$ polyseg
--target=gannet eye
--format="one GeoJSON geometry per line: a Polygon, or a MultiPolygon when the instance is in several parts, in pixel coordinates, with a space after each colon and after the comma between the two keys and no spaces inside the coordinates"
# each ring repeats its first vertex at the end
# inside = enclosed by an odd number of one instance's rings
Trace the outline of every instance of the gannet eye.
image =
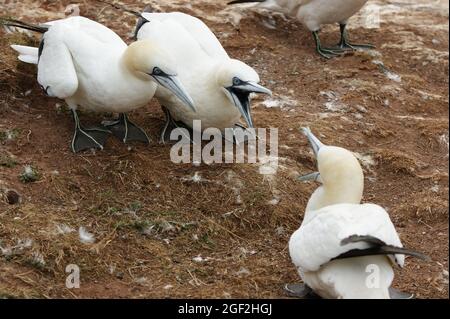
{"type": "Polygon", "coordinates": [[[235,77],[233,79],[233,85],[236,86],[241,85],[242,83],[242,82],[239,78],[235,77]]]}
{"type": "Polygon", "coordinates": [[[160,68],[156,67],[153,69],[153,73],[151,74],[158,76],[158,75],[162,75],[163,73],[163,72],[160,68]]]}

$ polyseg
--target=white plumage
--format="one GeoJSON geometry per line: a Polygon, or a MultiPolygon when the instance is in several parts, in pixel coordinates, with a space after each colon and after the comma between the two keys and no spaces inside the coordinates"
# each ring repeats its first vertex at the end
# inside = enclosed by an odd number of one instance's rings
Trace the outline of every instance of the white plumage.
{"type": "MultiPolygon", "coordinates": [[[[19,59],[26,62],[38,64],[38,81],[47,95],[64,99],[74,112],[79,108],[97,112],[110,112],[125,113],[146,105],[154,95],[159,84],[168,88],[185,103],[192,107],[193,101],[184,91],[183,87],[176,76],[176,65],[170,54],[162,48],[148,41],[139,41],[128,47],[124,41],[113,31],[98,23],[83,17],[73,17],[47,23],[48,29],[43,35],[41,56],[38,58],[38,49],[12,45],[13,49],[19,52],[19,59]],[[154,70],[163,71],[157,75],[154,70]]],[[[134,133],[139,134],[139,129],[123,116],[123,120],[116,124],[121,125],[122,137],[126,142],[134,127],[134,133]]],[[[103,147],[102,141],[97,141],[95,137],[82,130],[82,135],[95,142],[94,146],[103,147]]],[[[141,137],[147,138],[145,133],[141,132],[141,137]]],[[[101,130],[96,130],[96,135],[101,134],[101,130]]],[[[88,148],[85,144],[81,149],[88,148]]],[[[73,149],[77,150],[76,146],[72,145],[73,149]]]]}
{"type": "MultiPolygon", "coordinates": [[[[183,27],[184,30],[188,31],[193,40],[200,46],[202,50],[212,58],[218,58],[229,59],[229,56],[217,38],[203,21],[197,18],[187,14],[179,12],[157,13],[145,12],[141,14],[151,22],[155,21],[164,22],[175,23],[183,27]]],[[[145,28],[141,36],[146,37],[145,31],[147,28],[145,28]]],[[[181,44],[177,44],[178,48],[181,44]]]]}
{"type": "MultiPolygon", "coordinates": [[[[392,223],[388,214],[382,207],[374,204],[336,204],[308,213],[299,230],[293,234],[290,249],[292,260],[299,267],[308,272],[319,270],[320,267],[326,264],[332,259],[344,253],[353,249],[366,249],[371,246],[364,242],[355,243],[342,246],[341,241],[351,236],[356,235],[364,236],[369,235],[379,239],[389,245],[399,247],[403,247],[393,224],[392,223]]],[[[404,264],[404,255],[396,255],[396,262],[401,268],[404,264]]]]}
{"type": "Polygon", "coordinates": [[[23,62],[31,64],[38,64],[38,48],[31,47],[18,45],[12,45],[12,48],[19,53],[18,59],[23,62]]]}
{"type": "Polygon", "coordinates": [[[261,6],[271,10],[278,11],[290,16],[298,19],[302,23],[311,31],[317,31],[325,24],[341,23],[343,24],[347,23],[348,19],[358,12],[365,4],[369,0],[268,0],[261,3],[261,6]]]}
{"type": "Polygon", "coordinates": [[[148,20],[137,32],[138,40],[147,39],[159,44],[172,53],[178,62],[178,75],[195,102],[196,113],[183,106],[174,98],[173,94],[160,86],[155,94],[162,106],[168,109],[172,118],[192,128],[192,121],[197,120],[202,120],[202,129],[213,127],[221,130],[234,127],[242,115],[249,126],[253,126],[250,110],[250,93],[263,93],[270,94],[271,92],[258,84],[260,79],[257,73],[250,67],[244,63],[230,58],[216,37],[211,31],[201,20],[183,13],[146,13],[141,14],[148,20]]]}
{"type": "Polygon", "coordinates": [[[403,268],[405,257],[403,253],[417,254],[404,248],[386,210],[376,204],[360,204],[364,186],[363,171],[355,156],[350,152],[342,148],[324,145],[308,129],[304,130],[308,137],[318,161],[319,173],[308,175],[300,180],[320,180],[323,184],[314,192],[309,201],[301,227],[292,236],[288,245],[291,258],[305,284],[317,294],[324,298],[390,298],[390,288],[394,277],[393,264],[403,268]],[[372,272],[376,283],[370,282],[372,272]],[[393,249],[386,254],[383,249],[393,249]]]}

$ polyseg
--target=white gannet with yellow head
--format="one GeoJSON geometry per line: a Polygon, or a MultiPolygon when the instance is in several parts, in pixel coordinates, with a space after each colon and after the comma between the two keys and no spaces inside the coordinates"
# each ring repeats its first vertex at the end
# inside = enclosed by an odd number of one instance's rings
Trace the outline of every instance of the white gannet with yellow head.
{"type": "Polygon", "coordinates": [[[228,4],[237,4],[244,3],[259,2],[261,7],[278,12],[297,19],[309,29],[313,34],[317,52],[323,57],[328,59],[339,55],[343,53],[347,50],[354,50],[359,48],[366,49],[375,47],[369,44],[354,44],[349,42],[346,32],[346,27],[349,19],[359,11],[365,5],[368,0],[234,0],[228,4]],[[322,25],[327,24],[332,24],[335,23],[340,23],[341,39],[337,46],[329,48],[322,47],[318,34],[322,25]]]}
{"type": "Polygon", "coordinates": [[[249,128],[253,127],[254,123],[251,115],[250,98],[251,93],[271,94],[271,91],[259,84],[260,78],[255,70],[243,62],[235,59],[231,59],[211,30],[199,19],[186,14],[177,12],[167,13],[159,13],[143,12],[136,29],[136,36],[138,40],[149,40],[162,46],[173,55],[177,62],[178,70],[178,76],[185,86],[186,90],[195,102],[195,112],[181,104],[179,100],[174,98],[174,94],[162,86],[157,89],[156,96],[165,111],[167,121],[161,136],[162,142],[167,141],[170,134],[171,123],[181,122],[192,129],[194,120],[201,120],[202,129],[215,128],[222,130],[229,128],[234,128],[242,116],[249,128]]]}
{"type": "Polygon", "coordinates": [[[30,29],[44,34],[39,49],[16,45],[11,47],[19,52],[19,60],[38,65],[38,82],[47,95],[65,100],[72,111],[75,122],[75,131],[72,142],[72,150],[76,152],[92,148],[102,148],[107,138],[111,132],[125,142],[132,141],[140,141],[148,143],[149,139],[144,131],[130,121],[125,113],[144,106],[152,99],[158,87],[164,87],[178,99],[182,105],[193,109],[193,101],[182,85],[177,75],[177,63],[165,49],[150,40],[138,41],[129,46],[115,33],[103,25],[83,17],[72,17],[36,26],[14,20],[6,21],[5,25],[30,29]],[[80,123],[77,112],[79,108],[97,112],[115,112],[120,113],[119,119],[100,128],[84,128],[80,123]]]}
{"type": "Polygon", "coordinates": [[[405,255],[409,255],[424,259],[428,258],[417,252],[404,248],[386,210],[376,204],[361,204],[364,187],[364,177],[362,168],[353,153],[343,148],[324,145],[310,130],[305,128],[304,132],[308,138],[317,159],[319,172],[299,178],[303,181],[312,180],[323,184],[314,192],[309,200],[301,227],[292,236],[289,243],[289,250],[292,260],[305,284],[286,285],[287,291],[300,297],[305,297],[312,292],[323,298],[354,299],[407,298],[411,295],[401,293],[390,288],[394,277],[393,265],[404,267],[405,255]]]}

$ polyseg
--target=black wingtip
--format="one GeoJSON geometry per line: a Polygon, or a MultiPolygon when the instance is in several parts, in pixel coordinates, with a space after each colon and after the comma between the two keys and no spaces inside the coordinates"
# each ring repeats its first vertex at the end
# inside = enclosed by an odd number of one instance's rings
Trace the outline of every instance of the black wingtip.
{"type": "Polygon", "coordinates": [[[44,33],[48,31],[49,27],[47,26],[40,26],[20,21],[20,20],[9,18],[0,18],[0,24],[4,26],[10,27],[14,27],[28,30],[40,33],[44,33]]]}
{"type": "Polygon", "coordinates": [[[261,3],[267,1],[265,0],[233,0],[235,1],[228,2],[227,5],[241,4],[244,3],[261,3]]]}
{"type": "Polygon", "coordinates": [[[375,237],[371,236],[352,235],[346,238],[341,241],[341,247],[352,243],[363,242],[367,243],[373,246],[367,249],[357,249],[349,251],[337,257],[336,259],[341,259],[358,257],[374,255],[406,255],[410,256],[426,261],[431,261],[430,257],[420,252],[405,248],[388,245],[383,241],[375,237]]]}
{"type": "Polygon", "coordinates": [[[366,235],[365,236],[357,235],[353,235],[346,238],[341,241],[341,246],[344,246],[352,243],[363,242],[369,243],[372,244],[379,246],[383,246],[387,244],[383,241],[375,237],[366,235]]]}

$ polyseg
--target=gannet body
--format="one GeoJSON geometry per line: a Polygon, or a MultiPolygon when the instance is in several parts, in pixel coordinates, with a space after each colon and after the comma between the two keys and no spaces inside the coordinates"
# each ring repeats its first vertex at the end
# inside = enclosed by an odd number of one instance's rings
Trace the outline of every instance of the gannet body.
{"type": "Polygon", "coordinates": [[[309,175],[301,180],[314,180],[322,182],[322,186],[315,191],[309,200],[301,227],[292,236],[288,245],[291,258],[305,284],[322,298],[353,299],[359,298],[370,299],[383,299],[391,297],[391,286],[394,276],[393,265],[404,267],[405,254],[423,258],[422,254],[404,248],[386,209],[374,204],[361,204],[364,185],[363,171],[356,157],[350,152],[342,148],[324,145],[313,135],[309,129],[305,129],[318,161],[319,173],[309,175]]]}
{"type": "MultiPolygon", "coordinates": [[[[168,88],[186,104],[192,105],[192,101],[184,90],[176,75],[176,65],[168,53],[149,41],[139,41],[129,46],[113,31],[98,23],[83,17],[71,17],[66,19],[50,22],[42,26],[44,35],[39,49],[13,45],[12,48],[19,52],[19,59],[25,62],[38,64],[38,81],[47,95],[65,100],[74,115],[77,126],[72,145],[74,152],[93,147],[102,148],[109,132],[103,128],[93,130],[92,134],[81,128],[76,112],[79,108],[96,112],[116,112],[122,114],[119,121],[113,123],[109,128],[126,142],[130,140],[148,141],[146,134],[127,119],[125,113],[144,106],[152,99],[159,84],[168,88]]],[[[12,25],[26,28],[28,25],[12,25]]]]}
{"type": "Polygon", "coordinates": [[[396,247],[403,247],[399,238],[386,211],[381,207],[371,204],[362,205],[358,204],[336,204],[313,211],[307,211],[302,227],[292,235],[289,246],[290,255],[299,272],[302,279],[311,289],[324,298],[388,298],[391,284],[394,277],[391,262],[395,261],[401,268],[404,264],[404,255],[396,255],[392,261],[384,256],[367,256],[350,259],[334,260],[333,259],[353,249],[366,249],[370,247],[370,243],[362,242],[341,246],[341,241],[356,234],[371,236],[381,240],[388,245],[392,245],[396,247]],[[376,265],[379,276],[377,280],[380,285],[373,287],[367,287],[371,270],[370,265],[376,265]]]}
{"type": "Polygon", "coordinates": [[[330,58],[343,53],[343,50],[362,48],[372,48],[372,45],[359,45],[349,43],[346,37],[346,26],[349,19],[359,11],[365,5],[368,0],[236,0],[229,3],[234,4],[252,2],[260,2],[259,6],[266,9],[282,13],[288,16],[295,18],[308,28],[313,34],[316,44],[317,52],[325,58],[330,58]],[[337,47],[331,48],[322,48],[319,38],[318,33],[322,25],[339,23],[341,27],[341,40],[337,47]]]}
{"type": "MultiPolygon", "coordinates": [[[[178,63],[178,75],[195,103],[195,112],[183,106],[174,98],[173,94],[162,87],[158,87],[156,95],[162,106],[167,109],[166,115],[176,121],[181,122],[191,128],[194,120],[201,120],[202,129],[215,128],[222,130],[233,128],[242,116],[249,127],[253,127],[250,106],[250,93],[259,93],[272,94],[269,90],[259,85],[260,79],[256,71],[241,61],[230,58],[216,37],[211,31],[201,20],[183,13],[153,13],[145,12],[141,14],[147,21],[140,20],[136,32],[138,40],[146,39],[157,43],[161,43],[167,51],[171,52],[178,63]]],[[[163,142],[165,132],[161,135],[163,142]]]]}

